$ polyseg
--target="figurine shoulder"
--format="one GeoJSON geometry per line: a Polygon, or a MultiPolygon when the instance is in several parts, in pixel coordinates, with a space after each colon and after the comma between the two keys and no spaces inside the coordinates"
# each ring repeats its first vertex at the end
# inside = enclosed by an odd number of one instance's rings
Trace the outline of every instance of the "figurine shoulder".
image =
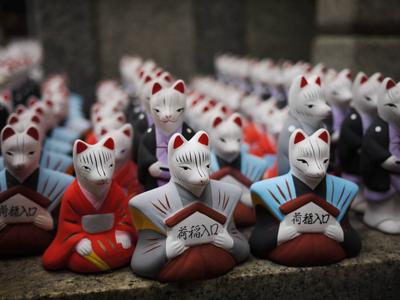
{"type": "Polygon", "coordinates": [[[214,192],[223,193],[233,198],[233,199],[237,198],[238,200],[240,197],[242,192],[240,188],[232,184],[224,182],[217,180],[210,180],[211,191],[212,190],[214,194],[214,192]]]}
{"type": "Polygon", "coordinates": [[[151,190],[145,192],[135,196],[129,200],[129,206],[133,208],[135,208],[142,211],[146,209],[146,208],[152,200],[155,200],[159,198],[164,198],[166,194],[167,196],[172,193],[172,184],[171,182],[164,185],[151,190]]]}

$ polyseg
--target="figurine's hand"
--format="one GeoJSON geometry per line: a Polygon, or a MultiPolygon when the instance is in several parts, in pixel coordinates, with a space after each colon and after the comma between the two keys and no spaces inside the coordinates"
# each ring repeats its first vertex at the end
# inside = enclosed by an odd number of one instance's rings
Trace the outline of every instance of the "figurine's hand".
{"type": "Polygon", "coordinates": [[[288,223],[282,222],[281,222],[279,227],[277,240],[277,244],[279,245],[295,238],[300,235],[295,226],[291,225],[286,224],[288,223]]]}
{"type": "Polygon", "coordinates": [[[173,236],[169,235],[166,240],[166,255],[168,259],[169,260],[170,260],[178,256],[184,252],[188,247],[184,245],[183,241],[174,238],[173,236]]]}
{"type": "Polygon", "coordinates": [[[337,224],[333,225],[328,225],[325,230],[324,234],[328,237],[339,242],[343,242],[344,240],[344,233],[342,228],[338,222],[337,224]]]}
{"type": "Polygon", "coordinates": [[[54,223],[52,216],[46,211],[40,211],[36,216],[33,222],[34,225],[44,230],[49,231],[53,229],[54,223]]]}
{"type": "Polygon", "coordinates": [[[213,244],[218,247],[227,250],[229,250],[233,248],[234,244],[233,238],[230,235],[226,229],[224,229],[224,230],[214,237],[214,239],[212,243],[213,244]]]}
{"type": "Polygon", "coordinates": [[[131,247],[131,240],[129,234],[126,232],[120,231],[116,231],[115,235],[117,244],[118,243],[121,244],[121,245],[123,249],[127,249],[131,247]]]}
{"type": "Polygon", "coordinates": [[[92,244],[90,240],[86,238],[82,238],[84,239],[80,240],[76,247],[76,251],[82,256],[86,256],[90,254],[93,250],[92,248],[92,244]]]}
{"type": "Polygon", "coordinates": [[[381,165],[383,168],[391,172],[393,172],[400,173],[400,159],[395,156],[392,155],[384,161],[381,165]]]}
{"type": "Polygon", "coordinates": [[[159,178],[161,175],[162,171],[160,167],[161,167],[161,163],[158,161],[157,161],[150,166],[148,170],[151,176],[157,178],[159,178]]]}

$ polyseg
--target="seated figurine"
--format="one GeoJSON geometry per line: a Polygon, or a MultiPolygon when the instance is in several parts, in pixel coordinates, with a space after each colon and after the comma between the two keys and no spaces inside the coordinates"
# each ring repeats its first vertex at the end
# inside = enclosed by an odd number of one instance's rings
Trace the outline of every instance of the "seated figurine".
{"type": "Polygon", "coordinates": [[[232,216],[234,210],[240,199],[240,189],[230,184],[209,179],[210,155],[208,143],[208,135],[203,131],[199,131],[189,142],[179,133],[172,136],[168,145],[168,163],[171,173],[171,180],[167,184],[132,198],[129,203],[139,235],[137,247],[131,262],[131,266],[134,272],[140,276],[152,278],[164,282],[178,282],[204,279],[219,276],[229,271],[248,257],[249,251],[247,241],[235,227],[232,216]]]}
{"type": "Polygon", "coordinates": [[[289,143],[290,172],[281,176],[255,183],[251,188],[252,198],[256,211],[257,221],[250,240],[251,251],[257,257],[266,258],[283,265],[292,266],[307,266],[324,265],[336,263],[346,258],[356,256],[360,251],[361,243],[357,234],[350,224],[347,218],[347,211],[358,190],[357,185],[344,179],[326,174],[329,161],[330,138],[327,130],[321,128],[309,137],[299,128],[292,133],[289,143]]]}
{"type": "Polygon", "coordinates": [[[80,140],[75,141],[73,153],[75,171],[77,177],[65,193],[62,201],[56,237],[42,257],[42,262],[45,269],[52,270],[67,268],[75,272],[92,273],[106,271],[127,265],[133,252],[135,243],[135,231],[131,224],[131,220],[128,210],[128,200],[124,193],[117,183],[112,180],[115,164],[114,142],[112,138],[106,138],[93,145],[87,144],[80,140]]]}
{"type": "Polygon", "coordinates": [[[167,183],[170,178],[170,173],[167,166],[167,158],[168,142],[171,136],[175,133],[181,133],[185,138],[189,139],[194,135],[194,131],[184,122],[186,103],[185,85],[182,80],[178,80],[170,87],[164,88],[159,82],[155,81],[152,87],[152,95],[150,99],[150,109],[154,123],[142,137],[138,151],[138,177],[145,190],[150,190],[167,183]]]}
{"type": "Polygon", "coordinates": [[[364,195],[367,202],[367,208],[363,220],[368,226],[389,234],[400,234],[400,84],[394,82],[391,78],[386,78],[379,88],[377,110],[378,108],[378,117],[372,122],[363,139],[360,163],[360,170],[365,184],[364,195]]]}
{"type": "Polygon", "coordinates": [[[242,131],[242,120],[239,114],[235,113],[225,120],[218,116],[214,118],[211,131],[211,140],[213,151],[211,154],[211,178],[234,184],[242,188],[242,197],[234,213],[235,224],[239,227],[245,227],[254,225],[255,221],[255,213],[253,208],[249,189],[252,183],[261,179],[268,166],[267,162],[261,158],[249,154],[241,150],[243,134],[242,131]]]}
{"type": "Polygon", "coordinates": [[[39,130],[34,126],[29,126],[26,130],[19,132],[9,125],[2,130],[1,137],[1,148],[4,160],[4,168],[0,173],[0,256],[16,256],[42,254],[52,241],[54,226],[53,214],[58,210],[60,200],[73,178],[68,175],[40,167],[39,163],[41,150],[40,135],[39,130]]]}

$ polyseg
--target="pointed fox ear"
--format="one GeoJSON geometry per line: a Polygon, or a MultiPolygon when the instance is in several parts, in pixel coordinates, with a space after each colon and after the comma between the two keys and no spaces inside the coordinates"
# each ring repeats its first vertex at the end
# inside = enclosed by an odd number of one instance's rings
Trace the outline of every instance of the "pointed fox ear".
{"type": "Polygon", "coordinates": [[[26,131],[27,133],[27,134],[33,138],[38,141],[39,139],[39,132],[37,128],[35,127],[31,127],[26,131]]]}
{"type": "Polygon", "coordinates": [[[125,123],[126,119],[124,115],[120,114],[122,115],[120,115],[117,117],[117,121],[119,121],[121,123],[125,123]]]}
{"type": "Polygon", "coordinates": [[[103,146],[111,150],[114,150],[114,141],[111,137],[107,139],[103,144],[103,146]]]}
{"type": "Polygon", "coordinates": [[[305,77],[303,75],[301,78],[300,84],[300,88],[303,88],[308,85],[308,83],[305,77]]]}
{"type": "Polygon", "coordinates": [[[349,78],[347,79],[352,80],[352,74],[350,71],[346,74],[346,78],[349,78]]]}
{"type": "Polygon", "coordinates": [[[126,135],[128,137],[132,137],[133,133],[133,129],[131,124],[125,124],[125,125],[120,128],[120,129],[124,135],[126,135]]]}
{"type": "Polygon", "coordinates": [[[320,86],[321,86],[321,78],[318,76],[315,81],[316,84],[320,86]]]}
{"type": "Polygon", "coordinates": [[[173,90],[174,89],[179,92],[183,94],[185,93],[185,85],[183,81],[182,80],[178,80],[173,86],[173,90]]]}
{"type": "Polygon", "coordinates": [[[144,84],[145,83],[147,83],[151,81],[153,79],[151,77],[147,75],[145,78],[144,84]]]}
{"type": "Polygon", "coordinates": [[[214,118],[212,125],[213,128],[215,128],[220,125],[223,121],[221,117],[218,116],[214,118]]]}
{"type": "Polygon", "coordinates": [[[12,125],[16,123],[18,123],[19,119],[15,113],[12,113],[9,117],[8,122],[7,120],[7,124],[12,125]]]}
{"type": "Polygon", "coordinates": [[[14,129],[10,126],[6,126],[2,131],[1,136],[1,140],[4,141],[15,134],[15,133],[14,129]]]}
{"type": "Polygon", "coordinates": [[[386,83],[386,90],[388,90],[394,87],[395,85],[396,87],[396,83],[391,79],[389,79],[386,83]]]}
{"type": "Polygon", "coordinates": [[[293,143],[296,144],[301,142],[301,141],[305,140],[306,137],[302,130],[299,129],[297,130],[292,134],[294,134],[294,138],[293,143]]]}
{"type": "Polygon", "coordinates": [[[104,128],[102,128],[100,134],[102,136],[106,134],[107,134],[108,131],[104,128]]]}
{"type": "Polygon", "coordinates": [[[323,141],[328,144],[329,142],[329,134],[327,130],[324,129],[323,128],[321,133],[319,133],[318,137],[323,141]]]}
{"type": "Polygon", "coordinates": [[[19,115],[20,115],[25,112],[26,108],[22,105],[18,105],[16,109],[16,114],[19,115]]]}
{"type": "Polygon", "coordinates": [[[170,83],[172,80],[171,76],[169,74],[165,74],[167,75],[164,75],[163,79],[168,82],[170,83]]]}
{"type": "Polygon", "coordinates": [[[31,119],[31,121],[37,124],[40,124],[40,120],[38,116],[36,115],[34,115],[31,119]]]}
{"type": "Polygon", "coordinates": [[[75,147],[76,154],[79,154],[86,150],[88,147],[88,145],[84,142],[80,140],[77,140],[75,143],[74,149],[75,147]]]}
{"type": "Polygon", "coordinates": [[[173,149],[177,149],[178,148],[184,144],[183,136],[179,134],[178,133],[174,139],[173,144],[173,149]]]}
{"type": "Polygon", "coordinates": [[[39,108],[35,108],[37,109],[35,110],[38,114],[43,115],[44,113],[42,108],[41,107],[37,107],[39,108]]]}
{"type": "Polygon", "coordinates": [[[161,87],[160,83],[156,82],[153,84],[152,91],[152,95],[156,94],[157,93],[161,90],[162,90],[162,85],[161,87]]]}
{"type": "Polygon", "coordinates": [[[363,78],[360,79],[360,83],[361,85],[368,81],[368,77],[365,75],[361,77],[363,78]]]}
{"type": "Polygon", "coordinates": [[[33,105],[37,102],[37,98],[33,96],[31,96],[28,101],[28,105],[29,107],[33,107],[33,105]]]}
{"type": "Polygon", "coordinates": [[[206,146],[208,146],[209,142],[209,138],[206,132],[202,131],[201,130],[201,134],[199,138],[198,137],[198,141],[201,145],[202,144],[206,146]]]}
{"type": "Polygon", "coordinates": [[[234,114],[233,114],[231,118],[233,118],[233,122],[240,127],[242,127],[242,119],[240,115],[236,113],[234,114]]]}

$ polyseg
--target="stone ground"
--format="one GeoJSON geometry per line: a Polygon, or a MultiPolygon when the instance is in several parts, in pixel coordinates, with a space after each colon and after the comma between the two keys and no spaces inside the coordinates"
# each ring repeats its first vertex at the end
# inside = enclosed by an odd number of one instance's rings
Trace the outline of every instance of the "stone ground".
{"type": "Polygon", "coordinates": [[[79,275],[65,271],[61,272],[49,272],[42,270],[39,257],[0,261],[0,299],[119,299],[123,298],[150,299],[233,299],[239,298],[254,299],[280,298],[287,299],[400,299],[400,236],[388,236],[367,228],[360,222],[359,217],[354,216],[353,223],[363,239],[363,251],[358,258],[346,260],[339,264],[325,267],[303,268],[290,268],[277,265],[267,261],[257,260],[253,258],[226,275],[216,279],[188,284],[161,284],[153,281],[140,279],[132,274],[129,268],[106,274],[94,275],[79,275]]]}

